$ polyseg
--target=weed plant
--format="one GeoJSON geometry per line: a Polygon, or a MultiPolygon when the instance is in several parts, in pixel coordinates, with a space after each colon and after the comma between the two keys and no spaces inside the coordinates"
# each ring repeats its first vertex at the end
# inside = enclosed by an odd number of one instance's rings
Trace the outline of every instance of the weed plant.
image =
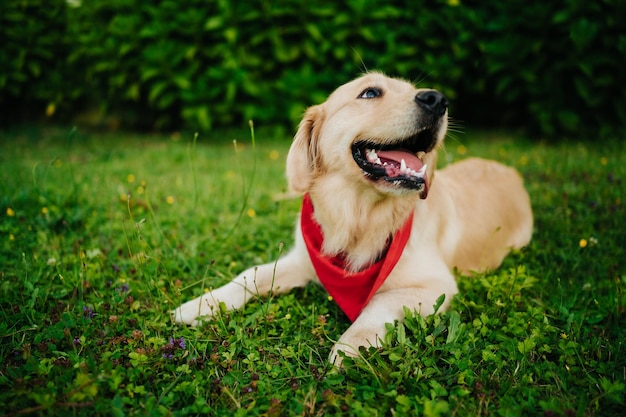
{"type": "Polygon", "coordinates": [[[241,311],[223,312],[198,329],[173,324],[168,313],[179,304],[226,282],[248,266],[276,259],[290,244],[300,200],[287,198],[283,164],[290,141],[269,133],[259,134],[255,144],[247,133],[195,137],[191,135],[151,136],[25,130],[2,133],[0,149],[0,415],[82,415],[385,416],[389,415],[460,416],[615,416],[624,414],[626,390],[625,305],[626,270],[624,189],[626,185],[626,150],[621,139],[603,143],[534,143],[511,134],[477,132],[449,138],[440,160],[441,165],[470,156],[494,158],[518,168],[525,178],[535,212],[535,233],[530,246],[507,257],[501,269],[472,277],[458,276],[460,291],[448,312],[424,318],[407,309],[405,322],[389,324],[383,348],[361,349],[362,359],[345,359],[343,370],[334,369],[327,361],[331,346],[350,323],[320,287],[314,285],[248,303],[241,311]]]}

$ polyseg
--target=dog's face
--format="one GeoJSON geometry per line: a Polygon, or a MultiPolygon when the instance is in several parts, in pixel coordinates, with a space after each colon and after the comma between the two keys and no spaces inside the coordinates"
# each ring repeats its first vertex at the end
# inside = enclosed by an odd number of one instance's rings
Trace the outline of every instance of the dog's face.
{"type": "Polygon", "coordinates": [[[360,185],[372,186],[381,193],[399,195],[418,192],[421,198],[426,198],[436,164],[436,149],[443,140],[447,126],[447,100],[440,92],[428,89],[417,89],[407,82],[387,77],[378,73],[370,73],[340,87],[323,103],[308,109],[300,125],[287,159],[287,174],[291,190],[301,193],[307,192],[315,181],[323,175],[338,174],[347,179],[352,179],[360,185]]]}

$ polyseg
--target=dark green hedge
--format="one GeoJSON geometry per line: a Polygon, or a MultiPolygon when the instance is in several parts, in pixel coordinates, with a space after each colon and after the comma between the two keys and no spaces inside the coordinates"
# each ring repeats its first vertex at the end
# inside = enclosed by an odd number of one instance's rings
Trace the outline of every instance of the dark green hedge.
{"type": "Polygon", "coordinates": [[[622,69],[626,55],[626,2],[619,0],[584,1],[580,0],[561,0],[546,2],[531,2],[524,0],[492,1],[482,12],[484,25],[476,35],[480,39],[481,57],[480,69],[489,83],[484,90],[488,97],[494,97],[494,113],[504,110],[501,120],[527,126],[545,135],[552,136],[560,133],[590,135],[623,133],[626,122],[626,91],[621,86],[626,83],[626,72],[622,69]]]}
{"type": "Polygon", "coordinates": [[[0,34],[4,39],[0,53],[0,102],[4,123],[42,117],[46,111],[61,120],[92,106],[133,127],[165,129],[180,128],[206,130],[216,125],[243,124],[250,118],[261,124],[296,123],[306,106],[321,101],[335,87],[367,69],[379,69],[391,75],[401,76],[444,91],[452,101],[451,115],[468,125],[521,126],[542,135],[599,135],[621,133],[626,119],[625,72],[621,68],[626,52],[626,2],[619,0],[594,1],[562,0],[532,4],[525,0],[475,2],[410,0],[390,2],[367,0],[302,2],[298,1],[165,0],[149,2],[137,0],[82,1],[44,0],[6,0],[0,8],[0,34]]]}
{"type": "MultiPolygon", "coordinates": [[[[70,77],[76,76],[69,67],[67,61],[70,45],[66,36],[67,28],[66,4],[64,0],[25,1],[7,0],[0,2],[0,122],[21,122],[44,117],[47,103],[70,102],[78,98],[85,87],[72,89],[70,77]]],[[[77,78],[76,83],[83,82],[77,78]]]]}

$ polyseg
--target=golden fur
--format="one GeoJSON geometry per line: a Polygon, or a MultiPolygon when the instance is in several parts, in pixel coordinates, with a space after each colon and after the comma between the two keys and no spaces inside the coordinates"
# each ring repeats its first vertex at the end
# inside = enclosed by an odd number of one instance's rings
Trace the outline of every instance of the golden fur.
{"type": "MultiPolygon", "coordinates": [[[[414,218],[410,239],[393,271],[356,320],[342,336],[333,349],[330,360],[338,362],[337,350],[356,356],[359,346],[377,345],[385,332],[385,323],[403,319],[403,306],[426,315],[431,314],[437,298],[445,293],[444,309],[458,289],[452,272],[454,268],[464,273],[496,268],[511,248],[520,248],[530,241],[533,223],[529,198],[517,172],[496,162],[473,158],[456,163],[436,173],[437,149],[442,143],[447,127],[447,112],[437,121],[415,102],[421,92],[433,90],[417,89],[410,83],[375,73],[369,73],[340,87],[323,103],[308,109],[300,125],[287,158],[287,176],[291,191],[301,194],[308,192],[315,207],[315,217],[324,234],[323,252],[329,255],[344,254],[351,269],[359,270],[374,262],[386,248],[389,237],[401,227],[412,211],[414,218]],[[427,124],[432,131],[432,142],[417,154],[426,167],[429,189],[409,189],[384,181],[372,181],[354,161],[350,146],[363,139],[382,147],[425,130],[427,124]],[[369,88],[381,95],[371,98],[365,95],[369,88]]],[[[230,308],[239,308],[249,299],[270,292],[284,292],[317,280],[298,226],[294,248],[277,262],[248,269],[224,286],[184,304],[172,312],[178,323],[198,324],[201,317],[212,315],[220,301],[230,308]]]]}

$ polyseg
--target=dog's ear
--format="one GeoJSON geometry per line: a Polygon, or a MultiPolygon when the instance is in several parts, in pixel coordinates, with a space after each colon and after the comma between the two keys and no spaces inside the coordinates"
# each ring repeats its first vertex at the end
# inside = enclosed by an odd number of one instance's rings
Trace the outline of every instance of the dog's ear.
{"type": "Polygon", "coordinates": [[[324,113],[320,104],[309,108],[306,112],[303,119],[300,123],[287,157],[286,164],[286,173],[290,190],[295,193],[301,194],[308,191],[313,175],[318,164],[318,139],[324,117],[324,113]]]}

